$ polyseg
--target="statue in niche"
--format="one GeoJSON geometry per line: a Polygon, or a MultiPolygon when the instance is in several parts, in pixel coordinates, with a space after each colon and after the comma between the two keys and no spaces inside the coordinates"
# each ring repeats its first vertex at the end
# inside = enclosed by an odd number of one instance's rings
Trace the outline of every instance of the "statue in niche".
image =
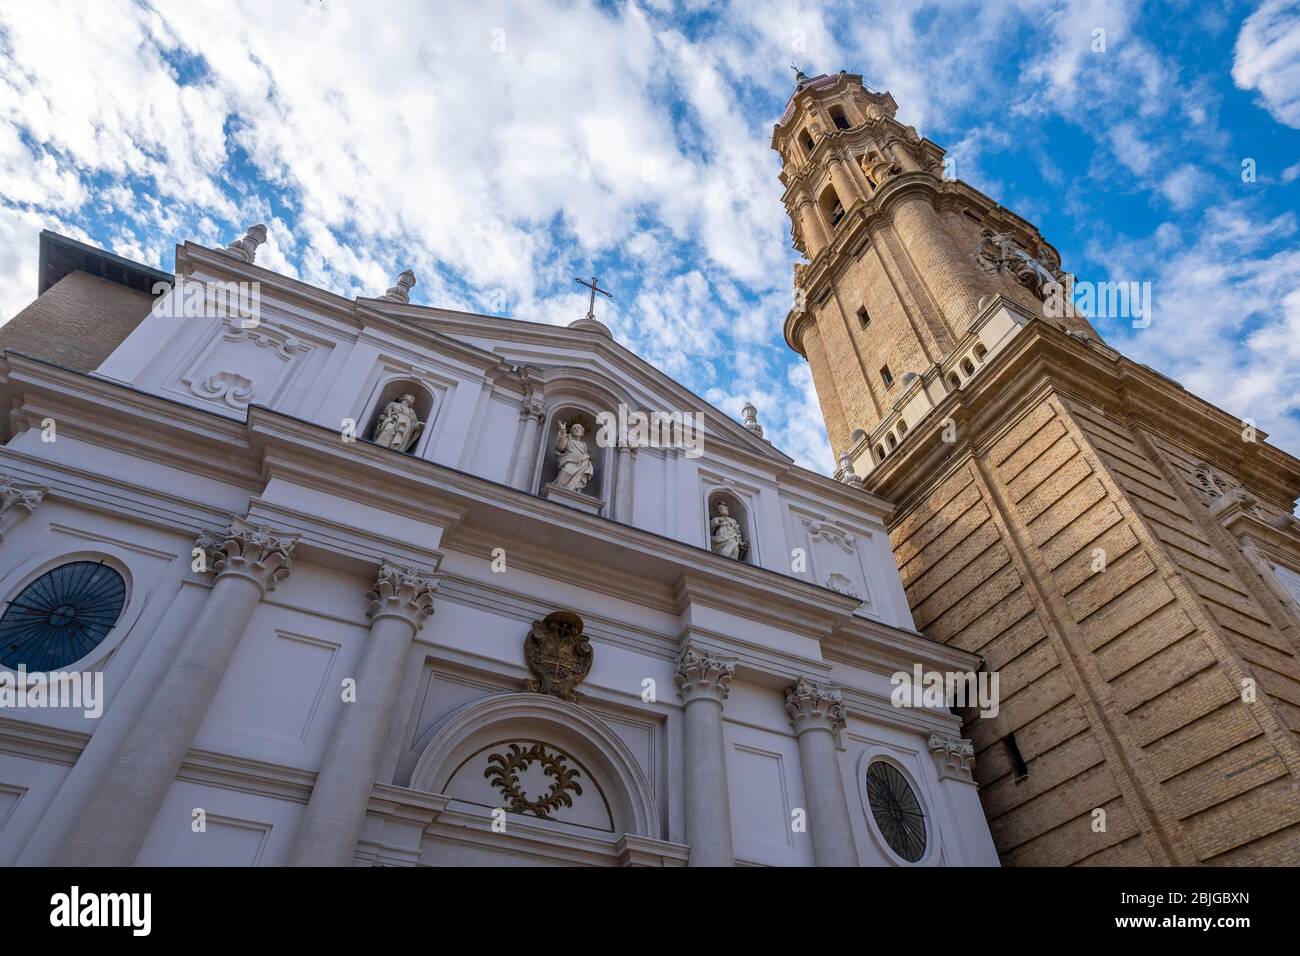
{"type": "Polygon", "coordinates": [[[562,488],[573,491],[582,491],[594,475],[594,466],[584,438],[585,430],[581,423],[569,424],[559,421],[555,447],[557,458],[558,472],[554,483],[562,488]]]}
{"type": "Polygon", "coordinates": [[[387,403],[374,429],[373,441],[381,446],[403,452],[407,451],[413,445],[423,426],[414,407],[415,396],[409,393],[387,403]]]}
{"type": "Polygon", "coordinates": [[[749,549],[748,543],[743,539],[740,524],[736,519],[730,516],[730,509],[725,502],[719,501],[716,506],[715,516],[710,520],[710,545],[713,552],[727,558],[742,560],[749,549]]]}
{"type": "Polygon", "coordinates": [[[897,172],[897,164],[883,158],[879,153],[872,152],[859,157],[859,164],[864,174],[873,187],[877,188],[883,183],[885,179],[897,172]]]}

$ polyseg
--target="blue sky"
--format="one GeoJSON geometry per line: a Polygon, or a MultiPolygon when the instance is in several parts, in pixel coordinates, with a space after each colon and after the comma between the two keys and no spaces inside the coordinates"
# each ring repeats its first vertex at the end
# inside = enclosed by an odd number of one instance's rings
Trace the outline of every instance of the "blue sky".
{"type": "Polygon", "coordinates": [[[806,366],[780,339],[795,260],[769,135],[792,87],[791,60],[811,74],[849,69],[897,99],[900,119],[949,150],[960,177],[1038,225],[1079,279],[1152,282],[1155,314],[1148,329],[1100,319],[1099,330],[1113,344],[1264,430],[1294,454],[1300,447],[1300,2],[1134,4],[1119,0],[834,4],[771,2],[526,3],[325,2],[2,2],[0,6],[0,318],[8,318],[34,296],[38,231],[47,227],[166,269],[180,241],[224,244],[258,220],[272,232],[258,262],[343,294],[379,295],[404,267],[418,274],[413,301],[564,324],[582,315],[587,303],[572,278],[597,272],[616,297],[601,312],[620,341],[734,416],[751,396],[769,437],[804,464],[828,472],[833,466],[806,366]],[[1254,182],[1243,181],[1243,160],[1254,160],[1254,182]]]}

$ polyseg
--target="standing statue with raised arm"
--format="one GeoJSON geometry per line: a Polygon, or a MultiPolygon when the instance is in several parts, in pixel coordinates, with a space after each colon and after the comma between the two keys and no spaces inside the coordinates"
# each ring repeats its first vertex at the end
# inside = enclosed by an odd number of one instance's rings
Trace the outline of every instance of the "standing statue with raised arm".
{"type": "Polygon", "coordinates": [[[571,426],[564,422],[559,421],[555,447],[557,455],[558,472],[554,483],[562,488],[573,491],[582,491],[593,476],[594,468],[591,456],[584,440],[585,430],[581,423],[575,423],[571,426]]]}

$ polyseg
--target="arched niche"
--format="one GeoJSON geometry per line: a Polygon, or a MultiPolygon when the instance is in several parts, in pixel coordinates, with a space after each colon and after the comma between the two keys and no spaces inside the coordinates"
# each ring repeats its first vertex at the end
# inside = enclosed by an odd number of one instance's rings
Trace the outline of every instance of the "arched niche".
{"type": "Polygon", "coordinates": [[[567,788],[575,807],[560,807],[546,817],[558,823],[621,834],[629,833],[660,839],[660,818],[648,779],[625,742],[596,716],[580,706],[550,696],[528,693],[507,693],[469,702],[443,719],[416,764],[409,785],[414,789],[443,794],[473,804],[510,811],[511,793],[521,792],[536,803],[554,788],[554,776],[547,775],[540,759],[528,760],[517,753],[539,745],[555,770],[577,772],[570,781],[583,789],[580,795],[567,788]]]}
{"type": "Polygon", "coordinates": [[[753,526],[748,509],[738,495],[727,489],[719,488],[711,491],[706,498],[706,538],[712,551],[712,519],[717,515],[717,506],[721,503],[727,506],[730,516],[736,520],[740,526],[742,539],[746,542],[747,547],[738,559],[746,563],[755,564],[757,549],[753,533],[753,526]]]}
{"type": "Polygon", "coordinates": [[[594,499],[609,501],[612,488],[612,462],[611,447],[600,447],[597,441],[600,429],[597,413],[587,406],[571,402],[565,402],[554,406],[548,410],[542,433],[541,464],[535,488],[539,494],[558,477],[559,469],[556,442],[560,422],[568,423],[570,430],[575,423],[581,424],[584,430],[583,440],[592,459],[593,474],[581,493],[594,499]]]}
{"type": "Polygon", "coordinates": [[[833,185],[828,183],[820,194],[818,205],[824,217],[828,227],[832,231],[839,225],[845,213],[845,209],[839,196],[833,185]]]}
{"type": "Polygon", "coordinates": [[[409,393],[415,398],[414,407],[418,417],[423,426],[415,441],[404,453],[420,457],[432,431],[433,418],[436,408],[436,398],[427,386],[413,379],[401,377],[388,380],[381,386],[364,419],[364,430],[360,436],[373,442],[376,428],[385,407],[391,402],[409,393]]]}

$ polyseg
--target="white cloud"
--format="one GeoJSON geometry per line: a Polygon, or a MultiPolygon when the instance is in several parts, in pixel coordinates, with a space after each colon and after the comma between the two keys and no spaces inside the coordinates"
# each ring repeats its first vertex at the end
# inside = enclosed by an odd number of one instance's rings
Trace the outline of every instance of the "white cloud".
{"type": "Polygon", "coordinates": [[[1120,327],[1106,332],[1108,342],[1136,361],[1147,363],[1179,381],[1191,392],[1271,433],[1272,443],[1291,448],[1300,446],[1300,249],[1294,243],[1300,228],[1293,213],[1264,218],[1246,201],[1238,201],[1211,208],[1190,231],[1163,225],[1151,239],[1093,249],[1116,279],[1153,282],[1154,316],[1149,328],[1120,327]]]}
{"type": "Polygon", "coordinates": [[[1257,91],[1262,104],[1277,121],[1300,129],[1300,4],[1295,0],[1267,0],[1244,23],[1237,39],[1232,74],[1234,81],[1239,88],[1257,91]]]}
{"type": "MultiPolygon", "coordinates": [[[[258,262],[343,294],[380,294],[404,266],[418,273],[415,301],[566,324],[586,311],[571,276],[598,273],[617,294],[600,312],[619,339],[735,416],[746,397],[755,399],[769,438],[807,464],[833,468],[807,366],[781,341],[780,324],[790,304],[789,233],[769,140],[774,115],[791,87],[790,59],[812,73],[849,69],[897,97],[901,120],[953,148],[961,176],[1029,218],[1097,216],[1099,183],[1111,202],[1142,188],[1175,221],[1152,241],[1197,274],[1211,274],[1213,263],[1179,255],[1189,210],[1212,194],[1210,150],[1226,148],[1213,99],[1132,28],[1137,15],[1124,1],[1026,0],[842,7],[805,0],[602,4],[589,0],[486,1],[447,10],[420,0],[372,0],[367,5],[197,0],[155,11],[143,2],[49,2],[0,6],[0,241],[0,319],[31,300],[37,232],[42,224],[165,266],[171,244],[188,239],[221,246],[258,220],[271,230],[258,262]],[[1100,148],[1073,166],[1044,132],[1044,118],[1063,119],[1094,138],[1100,148]],[[1026,151],[1053,186],[1047,193],[1000,171],[995,163],[1026,151]],[[1106,29],[1106,53],[1092,52],[1095,29],[1106,29]]],[[[1276,64],[1286,42],[1265,30],[1276,64]]]]}

